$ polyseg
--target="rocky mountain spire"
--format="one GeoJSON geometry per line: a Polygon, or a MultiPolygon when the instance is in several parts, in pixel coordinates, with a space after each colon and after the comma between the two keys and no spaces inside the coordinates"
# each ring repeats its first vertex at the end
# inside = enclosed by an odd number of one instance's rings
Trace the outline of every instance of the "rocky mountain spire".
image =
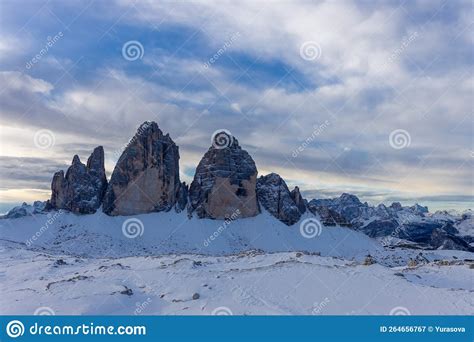
{"type": "Polygon", "coordinates": [[[287,225],[291,225],[299,221],[301,213],[299,208],[293,199],[289,190],[284,180],[276,173],[272,173],[260,177],[257,182],[257,194],[259,202],[269,213],[287,225]]]}
{"type": "Polygon", "coordinates": [[[107,185],[104,164],[104,151],[102,146],[98,146],[93,152],[89,158],[86,166],[80,160],[79,156],[75,155],[73,158],[72,164],[68,169],[65,176],[62,170],[54,174],[51,187],[52,191],[50,202],[50,206],[55,209],[64,209],[83,214],[93,213],[100,207],[107,185]]]}
{"type": "Polygon", "coordinates": [[[290,192],[291,199],[292,198],[299,210],[301,214],[304,214],[306,211],[306,203],[301,194],[298,186],[294,186],[296,187],[290,192]]]}
{"type": "MultiPolygon", "coordinates": [[[[103,211],[110,215],[127,215],[170,210],[177,202],[179,196],[184,196],[186,191],[179,178],[179,154],[178,147],[167,133],[165,136],[156,123],[147,121],[140,126],[120,157],[112,174],[103,202],[103,211]]],[[[187,198],[180,198],[180,206],[182,207],[187,198]]]]}
{"type": "Polygon", "coordinates": [[[223,132],[215,136],[216,140],[203,157],[197,167],[195,175],[189,190],[189,199],[188,214],[195,213],[200,218],[224,219],[232,217],[242,218],[255,216],[259,213],[259,209],[256,196],[256,184],[257,170],[254,162],[250,155],[240,147],[238,141],[233,137],[223,132]]]}

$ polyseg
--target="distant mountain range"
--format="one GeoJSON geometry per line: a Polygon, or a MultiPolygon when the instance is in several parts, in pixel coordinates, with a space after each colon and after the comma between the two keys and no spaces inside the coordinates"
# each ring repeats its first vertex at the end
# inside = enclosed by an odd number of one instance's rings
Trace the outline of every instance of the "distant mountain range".
{"type": "Polygon", "coordinates": [[[77,155],[73,156],[72,164],[65,173],[61,170],[54,174],[51,186],[52,191],[51,198],[45,202],[35,202],[32,206],[25,203],[9,211],[3,218],[12,219],[62,210],[83,215],[92,214],[99,210],[110,216],[128,216],[155,212],[186,211],[189,218],[194,217],[203,219],[232,220],[254,217],[265,211],[288,226],[296,225],[304,215],[313,217],[321,227],[341,226],[360,231],[390,247],[399,246],[424,249],[453,249],[474,251],[474,224],[471,210],[460,214],[444,212],[429,213],[428,208],[417,204],[410,207],[403,207],[397,201],[388,207],[382,204],[374,207],[362,202],[354,195],[344,193],[338,198],[305,200],[297,187],[290,191],[284,180],[277,174],[273,173],[257,178],[258,171],[252,158],[239,144],[236,138],[225,130],[216,132],[213,137],[212,144],[197,166],[193,181],[190,185],[180,181],[179,172],[179,148],[168,134],[164,135],[156,123],[147,121],[143,123],[125,148],[114,169],[109,181],[106,177],[104,163],[104,149],[100,146],[94,149],[86,164],[82,163],[77,155]]]}

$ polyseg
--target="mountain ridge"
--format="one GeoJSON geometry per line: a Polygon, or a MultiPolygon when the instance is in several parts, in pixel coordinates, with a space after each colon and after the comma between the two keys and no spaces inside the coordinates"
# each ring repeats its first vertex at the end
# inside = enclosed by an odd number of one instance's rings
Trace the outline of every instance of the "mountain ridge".
{"type": "Polygon", "coordinates": [[[389,206],[382,204],[374,206],[363,203],[354,194],[344,193],[338,198],[305,200],[297,187],[290,191],[284,180],[276,172],[258,177],[258,170],[252,158],[239,144],[238,140],[225,130],[214,132],[211,145],[200,161],[190,187],[179,179],[179,148],[168,134],[163,133],[156,122],[146,121],[138,128],[136,133],[125,147],[109,180],[105,175],[103,146],[96,147],[84,166],[76,154],[66,173],[61,170],[54,174],[51,186],[52,192],[51,198],[45,202],[36,202],[31,206],[24,204],[9,211],[3,218],[10,219],[45,213],[56,210],[65,210],[77,214],[92,214],[100,209],[108,216],[130,216],[156,212],[168,212],[173,209],[178,213],[187,209],[188,218],[196,217],[220,220],[233,220],[260,215],[262,208],[287,226],[293,226],[300,221],[306,211],[315,218],[320,226],[341,226],[360,231],[372,238],[382,239],[383,243],[390,246],[401,241],[410,241],[420,248],[474,250],[474,235],[472,231],[472,215],[468,213],[460,219],[448,213],[430,214],[427,207],[416,204],[406,208],[396,201],[389,206]]]}

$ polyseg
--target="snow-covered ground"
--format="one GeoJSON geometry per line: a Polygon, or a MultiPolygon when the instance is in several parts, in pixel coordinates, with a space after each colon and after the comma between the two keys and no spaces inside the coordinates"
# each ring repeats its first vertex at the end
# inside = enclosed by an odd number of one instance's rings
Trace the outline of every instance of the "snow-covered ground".
{"type": "Polygon", "coordinates": [[[412,314],[473,314],[473,294],[472,272],[467,264],[454,266],[440,266],[432,264],[413,269],[407,268],[388,268],[377,264],[365,266],[357,262],[336,258],[287,252],[277,253],[242,253],[234,256],[218,257],[191,255],[176,255],[145,257],[128,257],[116,259],[82,258],[54,255],[26,250],[14,244],[7,244],[2,249],[1,314],[31,314],[41,307],[49,308],[57,314],[138,314],[148,315],[191,314],[206,314],[230,312],[234,314],[281,314],[285,315],[302,314],[389,314],[393,308],[405,308],[412,314]]]}
{"type": "Polygon", "coordinates": [[[77,216],[69,213],[53,213],[0,221],[0,292],[0,314],[32,314],[37,310],[59,314],[140,314],[144,315],[221,314],[322,314],[384,314],[408,312],[412,314],[472,314],[474,310],[473,253],[457,251],[422,251],[414,249],[385,249],[377,241],[351,229],[339,227],[323,227],[320,234],[310,238],[303,237],[298,224],[288,227],[266,213],[253,218],[237,220],[222,228],[223,221],[188,219],[184,213],[160,213],[126,217],[110,217],[99,213],[92,215],[77,216]],[[138,219],[144,227],[135,238],[127,238],[122,231],[126,220],[138,219]],[[366,254],[371,254],[377,263],[364,266],[366,254]],[[409,259],[419,259],[418,265],[407,266],[409,259]]]}

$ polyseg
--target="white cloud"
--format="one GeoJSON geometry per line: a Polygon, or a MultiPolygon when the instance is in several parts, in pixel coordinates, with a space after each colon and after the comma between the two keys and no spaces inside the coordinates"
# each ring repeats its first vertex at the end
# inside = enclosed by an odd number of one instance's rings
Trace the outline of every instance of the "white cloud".
{"type": "MultiPolygon", "coordinates": [[[[225,51],[225,55],[244,54],[251,61],[258,58],[258,63],[280,63],[290,72],[286,79],[296,84],[296,89],[284,83],[265,82],[260,79],[237,82],[241,68],[231,68],[220,60],[203,70],[206,59],[193,56],[193,51],[174,55],[160,49],[160,42],[147,50],[142,63],[153,68],[155,74],[141,75],[108,60],[109,69],[94,70],[97,77],[56,89],[46,81],[23,74],[12,72],[2,75],[13,81],[2,96],[2,122],[6,125],[27,125],[38,127],[47,124],[74,137],[78,141],[100,141],[118,150],[133,134],[137,124],[147,120],[156,120],[164,131],[170,133],[180,146],[182,169],[194,167],[209,144],[209,135],[218,128],[228,128],[255,158],[261,172],[278,171],[287,179],[299,179],[308,188],[357,186],[385,190],[390,187],[402,192],[436,193],[465,193],[470,184],[467,156],[472,148],[472,106],[468,100],[474,91],[470,65],[461,60],[466,44],[473,41],[472,30],[466,29],[472,20],[461,3],[449,28],[435,16],[429,23],[414,19],[415,14],[393,2],[379,4],[328,1],[314,2],[300,1],[268,3],[254,1],[228,2],[185,2],[139,2],[122,20],[142,28],[157,29],[152,25],[183,25],[200,32],[191,39],[203,40],[201,55],[212,56],[235,31],[240,34],[225,51]],[[396,152],[388,144],[389,132],[399,128],[407,129],[412,138],[411,148],[396,152]],[[291,153],[326,119],[332,123],[298,158],[292,160],[291,153]],[[316,41],[321,48],[321,57],[311,62],[300,57],[300,45],[307,41],[316,41]],[[25,104],[38,103],[30,117],[24,117],[25,104]]],[[[444,4],[409,3],[419,16],[431,14],[444,4]]],[[[107,15],[121,15],[123,8],[111,8],[107,15]]],[[[131,6],[129,2],[119,1],[120,6],[131,6]]]]}
{"type": "Polygon", "coordinates": [[[52,84],[41,79],[33,78],[26,74],[14,71],[4,71],[0,73],[1,84],[3,85],[4,89],[25,91],[29,92],[47,94],[54,88],[52,84]]]}

